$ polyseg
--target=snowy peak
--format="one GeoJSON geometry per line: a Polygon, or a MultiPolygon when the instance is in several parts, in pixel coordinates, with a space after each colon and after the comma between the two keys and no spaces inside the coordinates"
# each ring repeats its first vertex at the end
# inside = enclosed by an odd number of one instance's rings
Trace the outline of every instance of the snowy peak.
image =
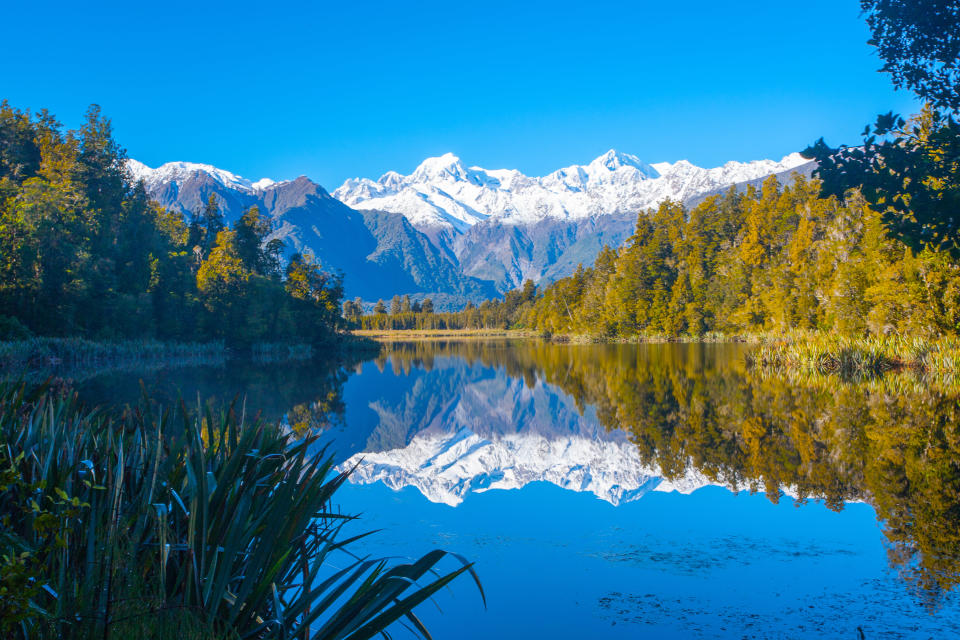
{"type": "Polygon", "coordinates": [[[391,170],[376,181],[359,178],[348,180],[332,194],[350,207],[362,209],[377,209],[404,214],[412,224],[423,229],[445,228],[459,234],[479,222],[492,219],[508,224],[530,224],[549,219],[574,221],[609,214],[635,214],[658,205],[668,199],[683,201],[774,174],[787,173],[809,162],[796,152],[778,161],[729,162],[720,167],[702,168],[684,160],[673,163],[645,164],[637,156],[611,149],[585,165],[574,165],[559,169],[543,177],[529,177],[516,170],[490,170],[475,166],[466,167],[460,158],[450,153],[426,159],[407,177],[391,170]]]}
{"type": "Polygon", "coordinates": [[[126,166],[134,180],[142,180],[149,187],[171,183],[181,186],[189,180],[207,176],[224,187],[235,190],[249,193],[265,190],[280,183],[268,178],[264,178],[254,182],[225,170],[207,164],[187,162],[168,162],[156,168],[152,168],[134,159],[127,159],[126,166]]]}
{"type": "MultiPolygon", "coordinates": [[[[418,182],[439,181],[456,181],[466,179],[466,170],[458,157],[451,153],[447,153],[441,156],[426,158],[409,177],[414,181],[418,182]]],[[[400,176],[394,172],[389,172],[381,177],[381,181],[400,176]]]]}
{"type": "Polygon", "coordinates": [[[638,170],[641,174],[648,178],[655,178],[659,177],[659,173],[650,166],[640,161],[638,157],[633,155],[624,153],[612,149],[593,160],[588,166],[596,172],[605,169],[608,171],[616,171],[625,167],[631,167],[638,170]]]}

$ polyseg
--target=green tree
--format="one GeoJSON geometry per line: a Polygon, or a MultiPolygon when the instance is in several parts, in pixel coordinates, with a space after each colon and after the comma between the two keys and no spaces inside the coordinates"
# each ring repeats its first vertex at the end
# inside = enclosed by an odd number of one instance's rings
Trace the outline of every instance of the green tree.
{"type": "Polygon", "coordinates": [[[260,215],[258,206],[251,206],[238,220],[235,227],[237,253],[245,269],[261,275],[270,275],[274,271],[276,264],[276,259],[265,251],[265,241],[271,230],[270,222],[260,215]]]}

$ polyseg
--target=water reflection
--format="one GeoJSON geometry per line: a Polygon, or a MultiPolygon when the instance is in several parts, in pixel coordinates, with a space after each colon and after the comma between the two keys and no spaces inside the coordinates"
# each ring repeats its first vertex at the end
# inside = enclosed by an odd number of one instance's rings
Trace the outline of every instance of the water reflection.
{"type": "Polygon", "coordinates": [[[960,417],[957,394],[921,388],[890,390],[880,384],[858,385],[819,380],[804,381],[757,377],[745,371],[742,345],[557,345],[530,341],[393,343],[375,364],[391,378],[369,386],[370,398],[356,398],[376,416],[365,418],[370,426],[357,481],[416,487],[430,499],[455,504],[471,491],[515,487],[537,480],[592,493],[612,503],[632,500],[656,489],[688,491],[709,483],[763,492],[776,503],[784,492],[802,502],[816,497],[838,511],[849,501],[865,501],[874,507],[887,540],[889,561],[930,605],[956,586],[960,572],[960,417]],[[392,394],[380,393],[385,384],[394,389],[392,394]]]}
{"type": "Polygon", "coordinates": [[[762,492],[774,503],[787,493],[799,503],[816,498],[838,512],[853,501],[872,504],[886,540],[889,562],[928,605],[935,606],[960,580],[960,418],[957,393],[921,385],[845,384],[829,380],[789,380],[754,376],[745,370],[743,345],[567,345],[503,340],[487,341],[395,343],[367,363],[239,364],[92,377],[79,385],[82,396],[94,403],[135,402],[143,384],[151,395],[165,401],[202,397],[223,403],[242,398],[269,420],[284,420],[295,430],[326,430],[341,461],[356,466],[355,483],[415,488],[433,502],[457,505],[473,493],[545,482],[617,505],[636,501],[655,491],[688,492],[707,485],[762,492]]]}

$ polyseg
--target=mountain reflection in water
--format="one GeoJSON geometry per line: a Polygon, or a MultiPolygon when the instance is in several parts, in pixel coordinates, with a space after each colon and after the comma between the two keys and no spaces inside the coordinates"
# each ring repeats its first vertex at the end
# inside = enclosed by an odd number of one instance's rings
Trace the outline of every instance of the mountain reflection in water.
{"type": "Polygon", "coordinates": [[[689,491],[713,483],[735,490],[762,491],[774,503],[787,493],[800,504],[810,499],[823,500],[831,509],[841,510],[848,501],[864,501],[873,506],[886,538],[890,563],[930,605],[956,586],[960,572],[960,417],[957,394],[923,388],[888,390],[881,384],[851,384],[827,380],[801,381],[757,376],[745,371],[743,345],[559,345],[532,341],[393,342],[375,363],[384,380],[366,383],[347,398],[348,424],[354,424],[356,482],[382,482],[394,488],[413,485],[431,500],[457,505],[469,492],[515,487],[541,480],[569,489],[587,491],[614,504],[637,499],[652,490],[689,491]]]}

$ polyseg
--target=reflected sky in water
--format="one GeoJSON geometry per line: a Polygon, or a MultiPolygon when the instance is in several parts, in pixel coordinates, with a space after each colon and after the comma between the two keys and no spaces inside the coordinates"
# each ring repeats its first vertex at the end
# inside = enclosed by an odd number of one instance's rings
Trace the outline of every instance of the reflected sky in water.
{"type": "MultiPolygon", "coordinates": [[[[357,465],[353,480],[338,497],[344,511],[363,514],[354,530],[384,529],[368,541],[369,553],[417,556],[434,547],[457,551],[475,562],[490,601],[487,611],[467,580],[454,587],[421,613],[437,638],[661,638],[858,638],[907,638],[948,637],[960,633],[960,606],[952,588],[956,584],[960,506],[956,398],[941,392],[894,394],[884,390],[752,378],[743,368],[743,345],[553,345],[536,342],[492,342],[393,344],[378,358],[343,369],[313,365],[212,368],[154,373],[143,379],[148,388],[226,399],[242,393],[271,420],[284,416],[293,429],[323,429],[343,464],[357,465]]],[[[138,386],[126,378],[88,380],[80,391],[90,398],[117,399],[138,386]]]]}

